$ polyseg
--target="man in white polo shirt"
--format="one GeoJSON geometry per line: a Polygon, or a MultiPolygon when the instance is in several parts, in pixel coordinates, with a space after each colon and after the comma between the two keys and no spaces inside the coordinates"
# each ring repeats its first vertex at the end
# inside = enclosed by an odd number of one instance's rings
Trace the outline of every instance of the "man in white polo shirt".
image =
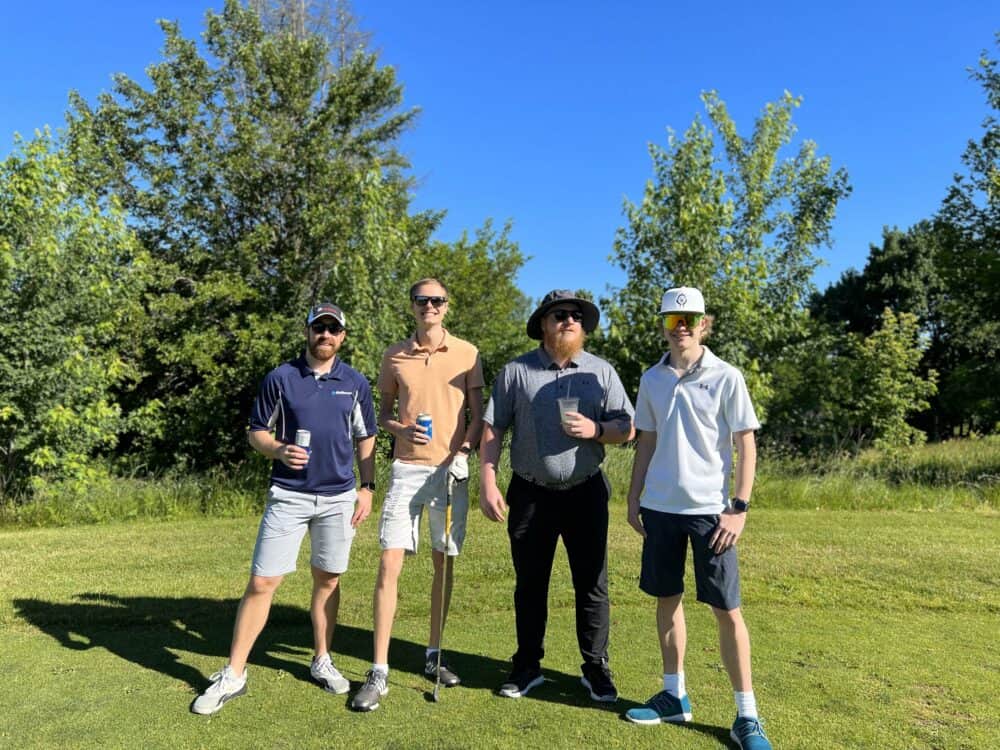
{"type": "Polygon", "coordinates": [[[686,551],[689,543],[693,553],[697,599],[709,605],[717,619],[722,660],[735,694],[737,714],[730,736],[744,750],[770,750],[771,746],[760,725],[751,680],[749,636],[740,609],[739,573],[735,546],[746,522],[756,463],[755,431],[759,426],[741,371],[716,357],[702,342],[711,332],[712,318],[705,315],[704,297],[697,288],[681,287],[668,290],[662,298],[663,333],[670,351],[641,377],[636,409],[637,447],[628,497],[628,522],[644,538],[640,588],[657,599],[657,624],[663,664],[663,688],[642,707],[629,710],[625,717],[637,724],[684,723],[693,718],[684,683],[683,662],[686,644],[686,629],[682,603],[686,551]],[[728,492],[735,444],[737,454],[733,492],[728,492]]]}

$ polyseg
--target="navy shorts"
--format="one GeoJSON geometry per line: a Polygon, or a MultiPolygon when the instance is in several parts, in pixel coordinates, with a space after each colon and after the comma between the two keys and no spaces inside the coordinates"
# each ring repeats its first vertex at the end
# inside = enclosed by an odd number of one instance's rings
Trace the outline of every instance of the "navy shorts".
{"type": "Polygon", "coordinates": [[[654,597],[670,597],[683,593],[686,553],[689,540],[693,553],[697,600],[722,610],[731,610],[740,606],[740,588],[738,564],[735,546],[717,555],[709,546],[709,540],[718,523],[719,515],[682,515],[641,508],[640,515],[646,534],[643,546],[640,585],[642,591],[654,597]]]}

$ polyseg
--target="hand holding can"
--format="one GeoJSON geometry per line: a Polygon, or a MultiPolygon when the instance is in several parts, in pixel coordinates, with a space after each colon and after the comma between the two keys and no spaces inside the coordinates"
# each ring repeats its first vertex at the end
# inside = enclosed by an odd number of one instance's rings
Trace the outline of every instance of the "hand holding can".
{"type": "Polygon", "coordinates": [[[424,444],[429,443],[433,435],[432,419],[431,414],[422,412],[417,415],[416,420],[415,427],[412,431],[411,441],[418,444],[424,444]]]}
{"type": "Polygon", "coordinates": [[[295,435],[295,445],[305,451],[306,455],[306,462],[308,462],[309,457],[311,454],[311,431],[303,429],[297,429],[295,435]]]}

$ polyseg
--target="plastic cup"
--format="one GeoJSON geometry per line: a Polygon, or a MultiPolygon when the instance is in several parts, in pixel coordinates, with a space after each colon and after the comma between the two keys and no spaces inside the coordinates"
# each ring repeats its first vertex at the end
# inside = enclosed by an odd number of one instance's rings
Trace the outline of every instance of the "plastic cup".
{"type": "Polygon", "coordinates": [[[557,398],[560,416],[560,420],[564,425],[566,422],[566,416],[568,412],[577,412],[579,408],[579,397],[560,397],[558,399],[557,398]]]}

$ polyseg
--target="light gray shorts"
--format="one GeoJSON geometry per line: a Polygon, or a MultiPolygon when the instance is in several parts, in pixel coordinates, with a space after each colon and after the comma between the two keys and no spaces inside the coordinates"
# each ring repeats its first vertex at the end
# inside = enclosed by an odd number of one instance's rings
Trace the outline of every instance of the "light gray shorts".
{"type": "Polygon", "coordinates": [[[355,508],[356,494],[355,488],[336,495],[314,495],[287,490],[276,486],[271,486],[268,493],[267,505],[260,523],[251,569],[252,575],[279,576],[295,571],[298,554],[305,532],[309,530],[311,542],[311,565],[326,572],[339,574],[346,571],[355,530],[350,523],[355,508]]]}
{"type": "MultiPolygon", "coordinates": [[[[417,551],[422,508],[427,507],[432,549],[442,551],[446,549],[445,532],[448,463],[437,467],[407,463],[397,460],[392,463],[388,489],[383,504],[379,525],[380,542],[382,549],[403,549],[412,554],[417,551]]],[[[451,527],[451,543],[448,547],[448,556],[458,556],[464,541],[469,502],[468,497],[468,480],[453,484],[451,527]]]]}

